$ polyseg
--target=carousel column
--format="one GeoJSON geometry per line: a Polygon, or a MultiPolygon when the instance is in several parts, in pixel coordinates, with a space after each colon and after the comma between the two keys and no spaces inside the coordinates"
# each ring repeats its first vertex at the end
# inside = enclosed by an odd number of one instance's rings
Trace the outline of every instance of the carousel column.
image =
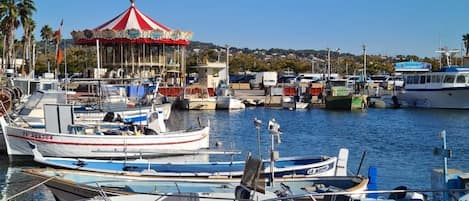
{"type": "Polygon", "coordinates": [[[165,44],[163,44],[162,49],[162,72],[161,72],[163,80],[166,82],[167,81],[166,74],[166,59],[165,44]]]}
{"type": "Polygon", "coordinates": [[[96,41],[96,45],[97,61],[97,69],[98,73],[97,74],[97,78],[100,79],[100,52],[99,43],[99,39],[97,39],[96,41]]]}
{"type": "Polygon", "coordinates": [[[181,57],[180,61],[181,67],[181,76],[182,74],[181,85],[183,87],[185,87],[186,81],[186,59],[185,54],[186,50],[186,46],[183,46],[181,50],[181,57]]]}
{"type": "Polygon", "coordinates": [[[119,74],[119,77],[124,78],[124,73],[123,66],[124,62],[123,59],[124,61],[123,49],[123,45],[124,44],[120,43],[120,72],[118,72],[122,74],[119,74]]]}
{"type": "Polygon", "coordinates": [[[134,50],[134,45],[132,42],[130,45],[131,61],[132,73],[132,77],[136,76],[135,75],[135,65],[134,50]]]}
{"type": "Polygon", "coordinates": [[[149,68],[150,72],[152,72],[151,75],[152,73],[152,77],[154,77],[153,60],[153,45],[150,45],[149,50],[149,57],[150,55],[149,62],[150,63],[149,68]]]}

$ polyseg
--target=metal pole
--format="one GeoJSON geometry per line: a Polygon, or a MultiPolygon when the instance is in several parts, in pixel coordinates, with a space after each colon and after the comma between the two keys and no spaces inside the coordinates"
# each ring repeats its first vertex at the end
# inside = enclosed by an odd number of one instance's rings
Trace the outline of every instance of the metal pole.
{"type": "Polygon", "coordinates": [[[328,76],[326,80],[329,81],[331,72],[331,68],[330,57],[330,50],[331,49],[327,48],[327,63],[328,61],[327,66],[328,69],[327,70],[328,76]]]}
{"type": "Polygon", "coordinates": [[[363,45],[364,57],[364,74],[365,84],[367,79],[366,64],[366,45],[363,45]]]}
{"type": "MultiPolygon", "coordinates": [[[[444,187],[445,189],[449,187],[447,186],[448,182],[448,173],[447,160],[447,156],[446,152],[447,148],[446,141],[446,131],[444,130],[440,132],[440,136],[443,140],[443,142],[442,146],[444,154],[443,153],[444,165],[443,171],[444,181],[444,187]]],[[[447,201],[449,197],[447,192],[444,192],[444,200],[447,201]]]]}
{"type": "Polygon", "coordinates": [[[64,65],[65,81],[65,103],[68,104],[68,99],[67,94],[68,88],[67,84],[68,86],[68,77],[67,60],[66,46],[66,42],[67,41],[63,40],[64,48],[64,65]]]}
{"type": "Polygon", "coordinates": [[[226,55],[227,53],[226,58],[227,56],[226,61],[226,81],[228,87],[230,83],[229,82],[229,52],[230,46],[228,45],[226,45],[226,55]]]}
{"type": "Polygon", "coordinates": [[[261,150],[260,146],[261,148],[261,140],[260,131],[262,123],[262,122],[255,117],[254,120],[254,124],[256,128],[257,132],[257,142],[258,148],[259,160],[262,160],[261,150]]]}
{"type": "Polygon", "coordinates": [[[97,74],[97,78],[100,79],[100,61],[99,46],[99,39],[97,39],[96,41],[96,45],[97,61],[97,69],[98,73],[97,74]]]}
{"type": "Polygon", "coordinates": [[[258,149],[259,159],[262,160],[261,150],[260,145],[261,147],[261,141],[260,130],[260,126],[258,126],[256,127],[257,131],[257,135],[258,149]]]}
{"type": "Polygon", "coordinates": [[[270,161],[271,165],[270,163],[271,179],[272,187],[274,187],[274,180],[275,176],[274,169],[275,162],[274,161],[274,136],[275,135],[271,134],[271,154],[270,161]]]}
{"type": "Polygon", "coordinates": [[[314,63],[315,65],[314,57],[311,61],[311,73],[314,73],[314,63]]]}

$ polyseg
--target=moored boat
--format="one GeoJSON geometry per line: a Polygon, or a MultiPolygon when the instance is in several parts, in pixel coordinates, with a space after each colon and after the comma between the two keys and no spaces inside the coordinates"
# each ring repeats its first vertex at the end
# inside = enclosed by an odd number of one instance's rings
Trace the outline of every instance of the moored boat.
{"type": "Polygon", "coordinates": [[[0,121],[7,150],[9,155],[33,155],[28,142],[36,143],[39,150],[47,156],[108,158],[115,157],[139,157],[143,155],[170,155],[173,150],[197,150],[209,147],[209,126],[193,129],[174,131],[167,131],[162,116],[162,111],[153,112],[148,116],[149,122],[148,128],[142,128],[132,131],[127,130],[128,127],[111,128],[107,130],[103,130],[98,127],[91,127],[87,125],[76,125],[71,122],[67,123],[65,120],[70,119],[63,110],[60,115],[52,115],[52,118],[60,119],[62,120],[54,123],[50,122],[52,128],[49,132],[46,124],[46,129],[39,129],[23,128],[7,123],[4,117],[0,117],[0,121]]]}
{"type": "MultiPolygon", "coordinates": [[[[22,172],[40,181],[50,180],[45,184],[52,192],[58,200],[74,200],[92,198],[103,195],[103,193],[109,197],[127,195],[145,194],[150,195],[155,199],[162,195],[170,196],[183,193],[195,195],[201,195],[206,198],[221,198],[231,200],[247,199],[243,196],[249,195],[248,199],[261,200],[299,194],[298,199],[311,198],[310,196],[320,192],[349,192],[358,193],[367,190],[368,179],[360,176],[308,177],[288,177],[276,178],[272,184],[268,179],[256,177],[257,173],[250,175],[256,178],[256,183],[264,185],[261,190],[265,193],[254,193],[247,191],[247,195],[244,188],[239,188],[241,179],[241,184],[245,184],[245,179],[224,177],[191,178],[169,177],[147,177],[127,175],[120,175],[71,170],[49,169],[27,169],[22,172]]],[[[316,196],[316,200],[323,200],[324,196],[316,196]]],[[[365,196],[359,194],[355,194],[355,198],[360,198],[365,196]]]]}
{"type": "MultiPolygon", "coordinates": [[[[31,143],[32,151],[34,155],[34,160],[39,163],[56,167],[81,170],[105,173],[162,176],[197,177],[221,176],[238,177],[242,176],[245,165],[245,161],[208,162],[186,162],[182,163],[166,162],[153,162],[150,160],[139,159],[135,160],[104,160],[49,157],[44,157],[37,149],[36,145],[31,143]]],[[[346,171],[337,169],[345,169],[346,167],[337,168],[337,157],[321,156],[316,157],[288,157],[275,160],[275,164],[273,170],[275,173],[275,177],[281,177],[291,175],[309,177],[343,175],[346,171]]],[[[270,161],[263,161],[263,166],[267,167],[262,171],[266,174],[271,174],[270,161]]],[[[348,150],[340,150],[339,158],[347,160],[348,150]]],[[[347,164],[344,160],[343,164],[347,164]]]]}
{"type": "Polygon", "coordinates": [[[435,72],[429,72],[414,74],[412,74],[405,76],[405,82],[404,89],[398,96],[399,100],[406,101],[410,107],[428,108],[461,109],[469,109],[469,67],[447,67],[435,72]]]}

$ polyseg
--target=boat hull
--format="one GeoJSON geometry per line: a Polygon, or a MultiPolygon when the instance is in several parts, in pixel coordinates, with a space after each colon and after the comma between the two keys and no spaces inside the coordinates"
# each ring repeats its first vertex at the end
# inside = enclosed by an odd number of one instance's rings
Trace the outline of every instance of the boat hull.
{"type": "Polygon", "coordinates": [[[366,104],[365,102],[366,98],[360,95],[357,96],[353,95],[350,95],[346,96],[326,96],[325,101],[325,103],[326,109],[333,110],[357,110],[364,109],[366,104]]]}
{"type": "Polygon", "coordinates": [[[454,109],[469,109],[469,87],[459,87],[457,88],[446,88],[427,90],[422,89],[420,90],[411,90],[407,89],[398,95],[399,102],[402,100],[408,103],[409,107],[426,108],[454,109]]]}
{"type": "MultiPolygon", "coordinates": [[[[205,177],[218,176],[241,177],[245,166],[245,161],[215,162],[187,162],[179,163],[155,162],[147,160],[138,159],[133,161],[125,160],[104,160],[82,159],[48,157],[44,157],[35,149],[33,149],[34,155],[34,159],[36,162],[56,167],[81,170],[94,172],[118,174],[123,175],[127,174],[151,176],[166,176],[189,177],[205,177]]],[[[280,159],[275,161],[274,171],[275,177],[296,176],[310,177],[327,176],[332,176],[336,175],[337,170],[337,157],[289,157],[280,159]]],[[[264,168],[263,172],[267,176],[271,174],[270,165],[270,161],[264,161],[264,168]]]]}
{"type": "MultiPolygon", "coordinates": [[[[235,200],[235,189],[239,184],[240,178],[186,178],[170,177],[156,177],[152,179],[139,177],[132,177],[120,175],[110,175],[80,171],[73,171],[50,169],[29,169],[22,172],[38,180],[42,181],[54,177],[54,179],[44,184],[51,189],[52,193],[59,192],[61,197],[68,198],[73,198],[76,196],[88,198],[92,198],[99,195],[100,191],[104,192],[109,196],[120,195],[130,195],[139,193],[148,194],[155,193],[155,189],[162,194],[174,193],[178,192],[183,193],[201,193],[206,199],[213,195],[218,198],[223,197],[229,200],[235,200]],[[102,188],[95,187],[98,183],[102,188]],[[125,185],[125,189],[121,188],[125,185]]],[[[303,195],[309,192],[312,194],[319,193],[310,187],[316,184],[325,186],[329,186],[333,189],[348,192],[353,192],[352,199],[359,199],[364,198],[364,194],[359,193],[367,190],[368,179],[363,177],[355,176],[347,177],[316,177],[312,178],[296,177],[276,178],[274,185],[267,185],[264,193],[254,193],[253,200],[264,200],[270,198],[278,198],[274,192],[282,188],[280,186],[287,186],[291,192],[291,195],[303,195]]],[[[318,195],[313,198],[318,201],[327,200],[323,195],[318,195]]],[[[299,197],[294,200],[312,200],[309,195],[304,197],[299,197]]],[[[154,200],[165,200],[155,195],[154,200]]]]}
{"type": "Polygon", "coordinates": [[[245,104],[240,100],[236,99],[231,96],[217,96],[216,109],[243,109],[245,108],[245,104]]]}
{"type": "Polygon", "coordinates": [[[5,124],[4,119],[2,119],[2,127],[4,132],[8,155],[33,155],[30,147],[28,141],[37,145],[40,152],[47,156],[72,157],[88,157],[99,158],[122,157],[138,157],[144,155],[170,155],[169,150],[197,150],[209,147],[209,127],[192,131],[180,131],[168,132],[164,134],[154,135],[129,136],[117,135],[84,135],[62,134],[44,132],[42,129],[29,129],[10,126],[5,124]],[[144,151],[146,150],[153,150],[154,152],[144,151]],[[162,153],[157,151],[162,149],[162,153]]]}
{"type": "Polygon", "coordinates": [[[215,110],[216,108],[216,102],[215,98],[211,99],[204,99],[196,98],[192,98],[190,99],[184,99],[183,102],[183,106],[185,109],[192,110],[215,110]]]}

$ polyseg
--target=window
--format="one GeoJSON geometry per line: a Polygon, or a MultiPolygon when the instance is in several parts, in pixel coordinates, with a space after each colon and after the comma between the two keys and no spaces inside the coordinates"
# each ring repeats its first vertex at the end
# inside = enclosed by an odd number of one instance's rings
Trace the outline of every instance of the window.
{"type": "Polygon", "coordinates": [[[459,75],[456,80],[457,83],[466,83],[466,80],[464,75],[459,75]]]}
{"type": "Polygon", "coordinates": [[[440,83],[441,81],[441,75],[432,75],[431,78],[432,76],[431,81],[433,83],[440,83]]]}
{"type": "Polygon", "coordinates": [[[426,78],[426,76],[422,75],[424,76],[420,76],[420,84],[425,84],[426,78]]]}
{"type": "Polygon", "coordinates": [[[455,77],[454,75],[445,75],[444,79],[444,83],[454,83],[455,77]]]}

